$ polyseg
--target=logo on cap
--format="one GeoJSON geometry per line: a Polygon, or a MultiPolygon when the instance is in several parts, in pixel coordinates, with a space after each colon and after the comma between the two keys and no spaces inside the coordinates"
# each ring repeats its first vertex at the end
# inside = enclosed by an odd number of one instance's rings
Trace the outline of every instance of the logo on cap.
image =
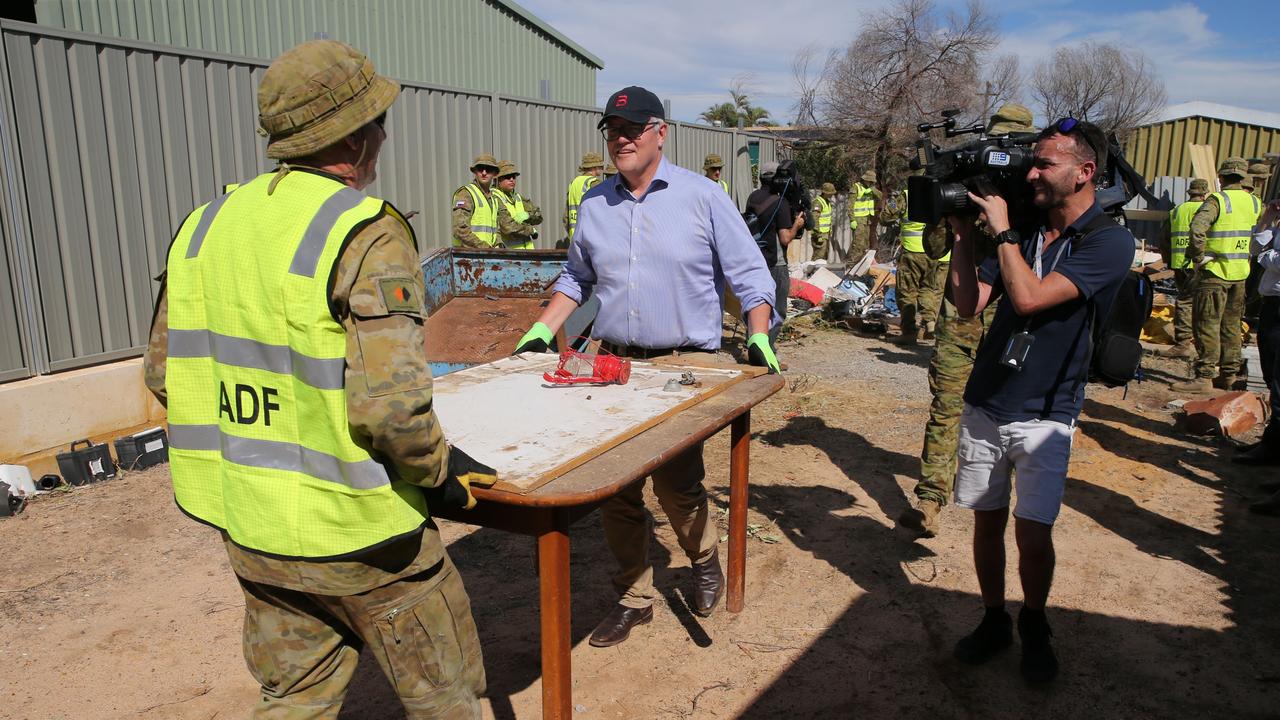
{"type": "Polygon", "coordinates": [[[622,107],[627,105],[628,99],[628,95],[622,94],[618,95],[615,101],[615,107],[622,107]]]}

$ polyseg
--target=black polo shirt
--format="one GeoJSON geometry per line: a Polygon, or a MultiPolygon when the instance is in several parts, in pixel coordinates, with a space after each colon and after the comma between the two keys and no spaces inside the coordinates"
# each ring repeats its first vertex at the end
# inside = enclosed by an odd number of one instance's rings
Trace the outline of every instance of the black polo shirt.
{"type": "MultiPolygon", "coordinates": [[[[1079,230],[1102,212],[1096,203],[1067,227],[1061,237],[1043,252],[1042,263],[1046,277],[1050,267],[1070,280],[1081,293],[1078,297],[1029,317],[1019,316],[1005,293],[997,256],[989,257],[979,268],[979,279],[992,286],[991,302],[999,302],[991,328],[981,344],[963,397],[966,403],[984,410],[1000,423],[1020,422],[1038,418],[1073,424],[1082,409],[1091,345],[1090,304],[1096,305],[1096,317],[1105,318],[1134,257],[1135,244],[1132,234],[1120,225],[1103,228],[1086,237],[1079,230]],[[1035,337],[1024,368],[1019,372],[998,362],[1013,335],[1025,330],[1035,337]]],[[[1022,254],[1033,267],[1041,229],[1023,232],[1022,254]]]]}

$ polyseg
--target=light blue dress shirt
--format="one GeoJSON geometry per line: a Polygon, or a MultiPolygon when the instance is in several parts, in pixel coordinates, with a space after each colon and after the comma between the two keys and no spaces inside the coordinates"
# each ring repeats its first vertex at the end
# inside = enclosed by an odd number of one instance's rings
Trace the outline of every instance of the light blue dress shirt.
{"type": "MultiPolygon", "coordinates": [[[[726,284],[740,300],[744,313],[763,303],[774,306],[775,283],[733,200],[715,182],[662,159],[647,192],[638,201],[617,175],[590,190],[583,198],[566,268],[553,288],[580,303],[594,291],[602,304],[592,333],[595,338],[622,345],[650,348],[692,346],[709,350],[719,349],[722,331],[722,294],[726,284]]],[[[772,322],[779,320],[775,309],[772,322]]]]}

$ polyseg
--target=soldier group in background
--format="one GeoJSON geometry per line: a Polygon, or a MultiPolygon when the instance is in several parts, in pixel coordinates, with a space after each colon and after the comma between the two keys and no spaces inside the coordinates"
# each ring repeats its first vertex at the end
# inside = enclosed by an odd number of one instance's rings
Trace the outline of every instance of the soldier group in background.
{"type": "Polygon", "coordinates": [[[565,234],[563,238],[557,242],[556,248],[567,248],[572,241],[577,222],[578,210],[582,200],[587,191],[601,182],[600,177],[604,167],[604,162],[600,153],[594,152],[586,152],[582,157],[578,170],[579,174],[569,183],[566,193],[565,209],[563,219],[565,234]]]}

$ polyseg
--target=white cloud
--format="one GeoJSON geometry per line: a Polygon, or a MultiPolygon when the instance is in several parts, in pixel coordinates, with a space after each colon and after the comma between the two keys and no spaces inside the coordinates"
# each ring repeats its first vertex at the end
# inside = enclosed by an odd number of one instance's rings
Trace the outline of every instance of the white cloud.
{"type": "MultiPolygon", "coordinates": [[[[579,0],[521,0],[531,11],[604,60],[606,68],[597,75],[598,102],[625,84],[644,85],[672,103],[674,118],[692,121],[707,106],[728,100],[728,87],[735,76],[749,72],[752,101],[769,109],[775,121],[789,121],[795,94],[790,64],[796,48],[813,43],[819,48],[815,60],[820,65],[829,48],[844,47],[858,32],[867,16],[888,4],[888,0],[854,0],[834,3],[829,0],[739,0],[732,2],[649,0],[586,2],[579,0]]],[[[1151,59],[1166,83],[1169,103],[1202,100],[1280,112],[1280,58],[1273,52],[1266,61],[1237,59],[1234,40],[1211,29],[1207,12],[1184,1],[1161,8],[1107,14],[1067,5],[1047,5],[1035,0],[1005,0],[989,5],[1022,25],[1007,29],[999,52],[1019,55],[1025,76],[1059,45],[1093,40],[1141,50],[1151,59]]],[[[939,0],[944,9],[959,5],[953,0],[939,0]]]]}

